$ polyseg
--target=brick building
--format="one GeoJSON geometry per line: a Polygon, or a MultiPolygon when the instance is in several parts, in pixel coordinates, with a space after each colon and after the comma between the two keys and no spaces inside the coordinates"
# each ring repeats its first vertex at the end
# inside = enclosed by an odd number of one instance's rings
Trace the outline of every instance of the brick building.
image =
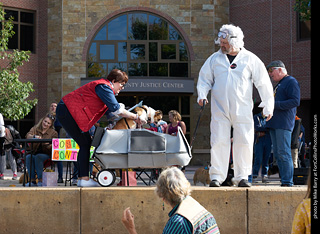
{"type": "MultiPolygon", "coordinates": [[[[4,8],[13,11],[26,11],[34,14],[34,49],[29,62],[25,64],[21,70],[21,79],[33,81],[36,91],[31,95],[40,101],[34,110],[25,120],[19,121],[18,129],[24,134],[39,119],[46,113],[51,102],[59,101],[61,97],[89,81],[105,75],[113,68],[120,68],[129,73],[130,80],[126,88],[118,97],[119,101],[131,106],[141,100],[146,104],[167,114],[170,109],[178,109],[187,125],[188,138],[192,134],[198,117],[199,107],[196,101],[196,87],[198,73],[203,63],[218,48],[213,42],[222,24],[231,22],[243,29],[245,36],[245,47],[258,55],[266,64],[275,59],[282,59],[287,66],[289,73],[300,81],[302,103],[298,113],[303,119],[307,119],[310,102],[310,40],[301,41],[296,39],[297,15],[292,9],[293,0],[269,1],[202,0],[198,1],[182,0],[167,1],[161,0],[103,1],[97,0],[22,0],[16,1],[2,0],[4,8]]],[[[206,108],[193,149],[198,162],[209,160],[209,136],[210,109],[206,108]]],[[[255,99],[260,99],[256,94],[255,99]]]]}
{"type": "MultiPolygon", "coordinates": [[[[23,66],[19,69],[20,75],[20,79],[23,81],[31,81],[35,90],[31,95],[31,99],[38,98],[38,105],[33,110],[25,119],[11,123],[16,126],[21,132],[23,137],[41,116],[48,111],[47,96],[47,60],[48,56],[47,27],[47,1],[40,0],[23,0],[19,1],[1,0],[2,6],[6,12],[6,16],[14,16],[14,28],[15,32],[14,41],[17,43],[12,43],[10,48],[15,49],[17,48],[31,51],[29,62],[25,62],[23,66]]],[[[9,121],[5,120],[6,125],[10,123],[9,121]]]]}
{"type": "MultiPolygon", "coordinates": [[[[244,40],[246,48],[259,56],[262,61],[267,65],[274,60],[282,60],[284,63],[289,74],[296,78],[300,84],[301,94],[301,102],[296,114],[302,119],[302,123],[306,130],[306,142],[311,141],[311,125],[310,121],[311,95],[311,46],[310,33],[311,29],[310,22],[303,22],[299,21],[298,13],[293,10],[295,1],[279,0],[280,1],[244,0],[245,1],[229,0],[230,22],[241,27],[245,36],[244,40]]],[[[259,99],[257,93],[255,93],[255,98],[259,99]]]]}

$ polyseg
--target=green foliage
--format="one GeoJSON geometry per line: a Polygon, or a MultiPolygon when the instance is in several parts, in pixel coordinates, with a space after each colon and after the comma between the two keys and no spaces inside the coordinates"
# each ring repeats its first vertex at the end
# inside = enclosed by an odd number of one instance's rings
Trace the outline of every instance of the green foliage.
{"type": "Polygon", "coordinates": [[[294,6],[294,10],[300,13],[300,20],[302,21],[306,21],[311,20],[311,0],[296,0],[296,2],[294,6]]]}
{"type": "Polygon", "coordinates": [[[10,38],[14,35],[12,19],[5,21],[5,13],[0,4],[0,20],[2,28],[0,28],[0,112],[5,117],[11,120],[16,120],[24,118],[32,109],[37,103],[37,99],[31,100],[27,100],[30,94],[30,93],[34,91],[32,82],[28,82],[24,83],[19,80],[19,75],[18,68],[23,65],[24,61],[29,61],[30,51],[20,51],[18,50],[8,51],[8,43],[10,38]]]}

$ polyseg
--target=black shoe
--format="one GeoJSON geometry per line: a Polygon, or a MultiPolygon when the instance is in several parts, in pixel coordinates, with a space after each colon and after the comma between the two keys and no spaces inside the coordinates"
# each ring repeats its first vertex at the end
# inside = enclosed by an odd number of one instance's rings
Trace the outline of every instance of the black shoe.
{"type": "Polygon", "coordinates": [[[64,183],[64,182],[62,178],[58,178],[57,183],[64,183]]]}
{"type": "Polygon", "coordinates": [[[249,180],[243,179],[239,182],[238,187],[250,187],[253,185],[247,181],[249,180]]]}
{"type": "Polygon", "coordinates": [[[216,180],[212,180],[210,183],[209,187],[220,187],[220,183],[216,180]]]}
{"type": "Polygon", "coordinates": [[[281,187],[292,187],[292,185],[286,184],[281,184],[281,187]]]}

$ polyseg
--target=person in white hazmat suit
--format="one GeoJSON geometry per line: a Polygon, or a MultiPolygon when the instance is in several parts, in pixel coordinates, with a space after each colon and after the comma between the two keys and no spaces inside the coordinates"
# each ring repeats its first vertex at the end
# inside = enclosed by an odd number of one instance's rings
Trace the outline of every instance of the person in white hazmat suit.
{"type": "Polygon", "coordinates": [[[263,107],[263,115],[267,117],[267,121],[273,116],[274,103],[273,88],[266,69],[262,61],[253,53],[245,49],[243,40],[244,36],[240,28],[233,25],[223,25],[221,28],[215,43],[220,45],[220,49],[209,57],[200,70],[197,86],[198,100],[199,105],[202,106],[204,102],[208,103],[207,96],[211,89],[211,122],[210,126],[211,134],[211,166],[209,172],[211,181],[209,187],[218,187],[226,180],[229,162],[231,141],[230,143],[231,126],[233,129],[233,154],[234,176],[232,182],[240,187],[249,187],[252,185],[248,181],[248,177],[252,172],[253,147],[254,137],[254,127],[252,111],[253,107],[252,93],[254,84],[258,91],[262,101],[259,107],[263,107]]]}

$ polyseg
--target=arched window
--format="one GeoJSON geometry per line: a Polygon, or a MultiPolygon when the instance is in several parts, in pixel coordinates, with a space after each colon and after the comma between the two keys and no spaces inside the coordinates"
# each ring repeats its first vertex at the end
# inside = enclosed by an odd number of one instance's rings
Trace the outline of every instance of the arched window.
{"type": "Polygon", "coordinates": [[[114,68],[120,69],[127,72],[130,78],[135,77],[164,78],[175,78],[190,77],[190,61],[186,44],[181,35],[175,27],[162,17],[149,12],[137,11],[130,11],[116,16],[105,22],[95,34],[89,46],[87,57],[87,78],[104,77],[114,68]]]}
{"type": "MultiPolygon", "coordinates": [[[[111,70],[116,68],[127,72],[129,76],[129,81],[124,89],[117,98],[118,101],[128,106],[132,106],[139,103],[142,99],[144,104],[163,111],[164,115],[164,120],[168,121],[168,112],[173,109],[177,110],[182,116],[182,120],[186,123],[187,129],[186,138],[190,139],[190,96],[194,90],[194,82],[190,75],[190,64],[193,57],[193,54],[190,42],[183,37],[183,30],[179,31],[175,25],[178,25],[170,19],[163,17],[152,9],[140,10],[133,10],[123,9],[119,14],[114,13],[113,17],[107,18],[105,22],[101,23],[94,35],[90,36],[90,43],[85,48],[87,51],[86,57],[87,67],[87,74],[86,78],[82,79],[82,85],[93,80],[107,76],[111,70]]],[[[103,126],[103,121],[99,123],[103,126]]]]}

